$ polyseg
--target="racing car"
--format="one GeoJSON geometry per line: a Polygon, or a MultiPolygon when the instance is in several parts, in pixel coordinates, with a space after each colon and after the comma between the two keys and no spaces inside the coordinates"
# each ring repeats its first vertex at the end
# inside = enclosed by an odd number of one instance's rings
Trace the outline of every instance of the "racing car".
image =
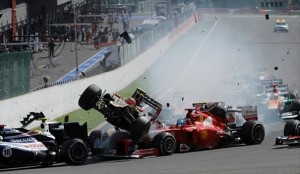
{"type": "Polygon", "coordinates": [[[285,125],[284,130],[284,136],[282,136],[276,137],[275,145],[286,145],[293,146],[300,145],[300,121],[298,120],[288,120],[285,125]]]}
{"type": "Polygon", "coordinates": [[[80,97],[79,102],[79,106],[86,110],[93,108],[103,114],[107,121],[115,127],[114,129],[104,130],[94,130],[89,137],[89,145],[94,156],[115,157],[134,157],[138,158],[147,156],[170,155],[176,152],[183,152],[204,149],[211,149],[236,144],[244,143],[248,145],[260,144],[264,139],[265,133],[263,124],[257,121],[257,113],[254,108],[249,112],[245,108],[243,113],[241,108],[233,109],[230,107],[225,108],[224,102],[202,103],[195,103],[193,108],[186,109],[187,113],[182,119],[178,119],[174,124],[168,126],[158,119],[163,108],[159,102],[152,98],[144,91],[138,88],[131,97],[136,102],[130,102],[118,95],[102,92],[101,88],[93,84],[86,88],[80,97]],[[241,117],[241,125],[234,124],[237,119],[235,113],[240,113],[241,117]],[[226,115],[230,115],[230,119],[227,119],[226,115]]]}
{"type": "Polygon", "coordinates": [[[274,27],[274,32],[281,31],[288,32],[288,25],[286,21],[287,20],[281,19],[277,19],[275,24],[274,27]]]}
{"type": "Polygon", "coordinates": [[[86,123],[81,126],[78,122],[70,123],[51,123],[45,121],[45,116],[41,111],[40,113],[34,112],[30,112],[21,122],[23,126],[19,128],[9,128],[2,124],[0,126],[0,168],[5,168],[28,165],[39,164],[43,166],[49,166],[58,162],[64,162],[71,165],[79,165],[84,163],[87,159],[88,149],[86,144],[87,140],[87,127],[86,123]],[[25,128],[29,123],[37,119],[42,119],[41,130],[32,131],[25,128]]]}
{"type": "Polygon", "coordinates": [[[288,120],[293,119],[300,120],[300,99],[298,97],[297,93],[290,95],[289,98],[287,98],[283,100],[279,103],[279,113],[282,120],[288,120]]]}
{"type": "Polygon", "coordinates": [[[263,80],[262,83],[262,92],[256,95],[258,100],[257,103],[259,107],[260,112],[264,115],[265,115],[264,119],[269,120],[278,120],[278,121],[283,119],[286,117],[295,117],[295,111],[297,111],[297,101],[298,95],[297,91],[293,90],[290,90],[287,84],[283,84],[283,80],[281,79],[273,79],[269,80],[263,80]]]}

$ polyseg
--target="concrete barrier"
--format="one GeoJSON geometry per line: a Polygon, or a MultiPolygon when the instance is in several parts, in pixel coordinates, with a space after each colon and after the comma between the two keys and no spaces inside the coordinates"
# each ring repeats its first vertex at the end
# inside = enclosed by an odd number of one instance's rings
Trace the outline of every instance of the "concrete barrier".
{"type": "Polygon", "coordinates": [[[195,25],[194,16],[191,16],[188,20],[175,29],[157,43],[127,64],[112,71],[91,77],[75,81],[62,85],[58,85],[38,91],[31,92],[27,94],[12,98],[0,101],[1,110],[0,111],[0,124],[5,124],[10,127],[17,127],[21,126],[20,120],[30,112],[42,112],[51,120],[63,115],[71,112],[79,108],[78,104],[78,100],[82,92],[91,84],[95,84],[103,89],[107,89],[111,92],[115,92],[119,91],[127,86],[140,76],[143,73],[179,38],[186,32],[195,25]]]}

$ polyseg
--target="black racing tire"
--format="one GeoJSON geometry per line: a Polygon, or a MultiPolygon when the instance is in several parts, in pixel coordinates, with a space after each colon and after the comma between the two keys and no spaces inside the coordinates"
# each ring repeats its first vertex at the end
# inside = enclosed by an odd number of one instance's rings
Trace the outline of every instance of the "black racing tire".
{"type": "Polygon", "coordinates": [[[151,120],[143,116],[140,116],[132,123],[130,131],[130,136],[134,142],[139,143],[141,142],[143,137],[145,137],[149,130],[151,125],[151,120]]]}
{"type": "Polygon", "coordinates": [[[80,165],[86,162],[88,155],[88,149],[84,142],[80,139],[71,139],[64,142],[61,149],[60,154],[66,164],[73,165],[80,165]]]}
{"type": "Polygon", "coordinates": [[[288,98],[291,99],[297,99],[298,97],[298,92],[295,90],[290,90],[288,93],[288,98]]]}
{"type": "Polygon", "coordinates": [[[288,120],[285,125],[284,128],[284,136],[291,136],[300,135],[300,121],[298,120],[288,120]]]}
{"type": "Polygon", "coordinates": [[[102,130],[95,130],[91,132],[88,139],[88,144],[89,148],[93,155],[97,154],[99,152],[97,151],[99,150],[95,149],[94,148],[95,139],[97,138],[101,141],[104,141],[102,140],[108,138],[108,136],[107,132],[106,132],[102,130]]]}
{"type": "Polygon", "coordinates": [[[300,111],[300,99],[296,99],[291,102],[291,106],[290,111],[300,111]]]}
{"type": "Polygon", "coordinates": [[[258,121],[250,120],[252,121],[248,121],[243,124],[241,129],[240,132],[240,137],[245,144],[249,145],[260,144],[263,142],[265,135],[265,131],[264,127],[262,123],[258,121]]]}
{"type": "Polygon", "coordinates": [[[156,135],[155,136],[152,141],[152,147],[157,149],[159,154],[159,155],[164,156],[168,155],[172,155],[176,150],[177,145],[175,137],[170,133],[168,132],[161,132],[156,135]]]}
{"type": "Polygon", "coordinates": [[[102,90],[97,85],[93,84],[88,87],[87,87],[80,97],[78,103],[81,108],[85,110],[88,110],[92,108],[95,103],[97,98],[102,94],[102,90]]]}

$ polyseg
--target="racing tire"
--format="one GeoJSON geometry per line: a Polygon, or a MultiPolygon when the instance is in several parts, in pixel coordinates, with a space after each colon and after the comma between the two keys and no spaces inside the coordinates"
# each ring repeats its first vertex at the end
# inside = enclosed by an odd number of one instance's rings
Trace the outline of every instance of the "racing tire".
{"type": "Polygon", "coordinates": [[[156,148],[158,151],[159,155],[164,156],[168,155],[172,155],[176,150],[177,145],[175,137],[170,133],[168,132],[161,132],[156,135],[155,136],[152,141],[152,147],[156,148]]]}
{"type": "Polygon", "coordinates": [[[99,150],[94,148],[95,139],[97,138],[101,141],[100,142],[106,141],[104,140],[108,138],[108,136],[107,132],[105,132],[101,130],[95,130],[91,132],[88,138],[88,145],[90,150],[93,156],[94,155],[101,153],[99,151],[99,150]]]}
{"type": "Polygon", "coordinates": [[[151,124],[151,120],[143,116],[140,116],[132,123],[130,131],[130,136],[134,142],[140,143],[142,140],[142,138],[146,136],[150,128],[151,124]]]}
{"type": "Polygon", "coordinates": [[[300,121],[298,120],[288,120],[285,125],[284,128],[284,136],[291,136],[300,135],[300,121]]]}
{"type": "Polygon", "coordinates": [[[81,108],[85,110],[88,110],[92,108],[96,101],[98,97],[102,94],[102,90],[97,85],[93,84],[86,88],[85,90],[80,97],[78,103],[81,108]]]}
{"type": "Polygon", "coordinates": [[[291,103],[291,106],[290,111],[300,111],[300,99],[295,99],[297,100],[293,100],[291,103]]]}
{"type": "Polygon", "coordinates": [[[60,154],[66,164],[73,165],[79,165],[83,164],[87,160],[88,154],[88,149],[84,142],[80,139],[71,139],[69,140],[68,140],[63,143],[62,148],[60,152],[60,154]]]}
{"type": "Polygon", "coordinates": [[[265,131],[264,127],[262,123],[258,121],[250,120],[252,121],[248,121],[243,124],[241,129],[240,132],[240,137],[245,144],[248,145],[260,144],[263,142],[265,135],[265,131]]]}
{"type": "Polygon", "coordinates": [[[290,90],[288,93],[288,98],[291,99],[297,99],[298,98],[298,94],[296,90],[290,90]]]}

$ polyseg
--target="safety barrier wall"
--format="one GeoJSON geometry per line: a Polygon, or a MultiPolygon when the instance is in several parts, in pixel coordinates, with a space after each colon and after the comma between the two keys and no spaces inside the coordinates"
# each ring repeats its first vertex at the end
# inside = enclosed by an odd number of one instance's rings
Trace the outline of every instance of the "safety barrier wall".
{"type": "Polygon", "coordinates": [[[289,14],[291,15],[295,12],[291,10],[290,11],[283,9],[282,10],[274,9],[270,10],[266,9],[259,9],[241,8],[200,8],[198,9],[200,13],[213,14],[278,14],[276,15],[289,14]]]}
{"type": "Polygon", "coordinates": [[[162,38],[168,33],[170,33],[173,29],[174,28],[179,27],[184,21],[194,15],[195,9],[191,8],[190,9],[190,10],[180,14],[176,15],[172,20],[168,20],[159,24],[152,29],[142,34],[138,37],[135,39],[133,39],[131,44],[123,44],[119,49],[121,50],[119,51],[120,65],[122,66],[133,59],[135,59],[136,56],[140,54],[146,50],[161,39],[162,38]]]}
{"type": "Polygon", "coordinates": [[[1,110],[0,111],[0,122],[13,127],[21,126],[20,121],[30,112],[43,112],[49,119],[53,119],[73,111],[79,109],[78,100],[83,91],[91,84],[96,84],[101,88],[113,93],[123,89],[136,79],[151,66],[152,63],[159,57],[181,36],[192,27],[195,25],[194,16],[192,16],[184,22],[170,33],[164,37],[157,43],[146,50],[133,60],[126,64],[112,71],[91,77],[71,82],[67,84],[55,86],[38,91],[31,92],[20,96],[0,101],[1,110]]]}
{"type": "Polygon", "coordinates": [[[8,98],[19,95],[29,92],[30,84],[30,62],[32,57],[32,53],[30,52],[15,52],[11,53],[4,53],[0,54],[0,98],[1,100],[7,98],[8,98]]]}

